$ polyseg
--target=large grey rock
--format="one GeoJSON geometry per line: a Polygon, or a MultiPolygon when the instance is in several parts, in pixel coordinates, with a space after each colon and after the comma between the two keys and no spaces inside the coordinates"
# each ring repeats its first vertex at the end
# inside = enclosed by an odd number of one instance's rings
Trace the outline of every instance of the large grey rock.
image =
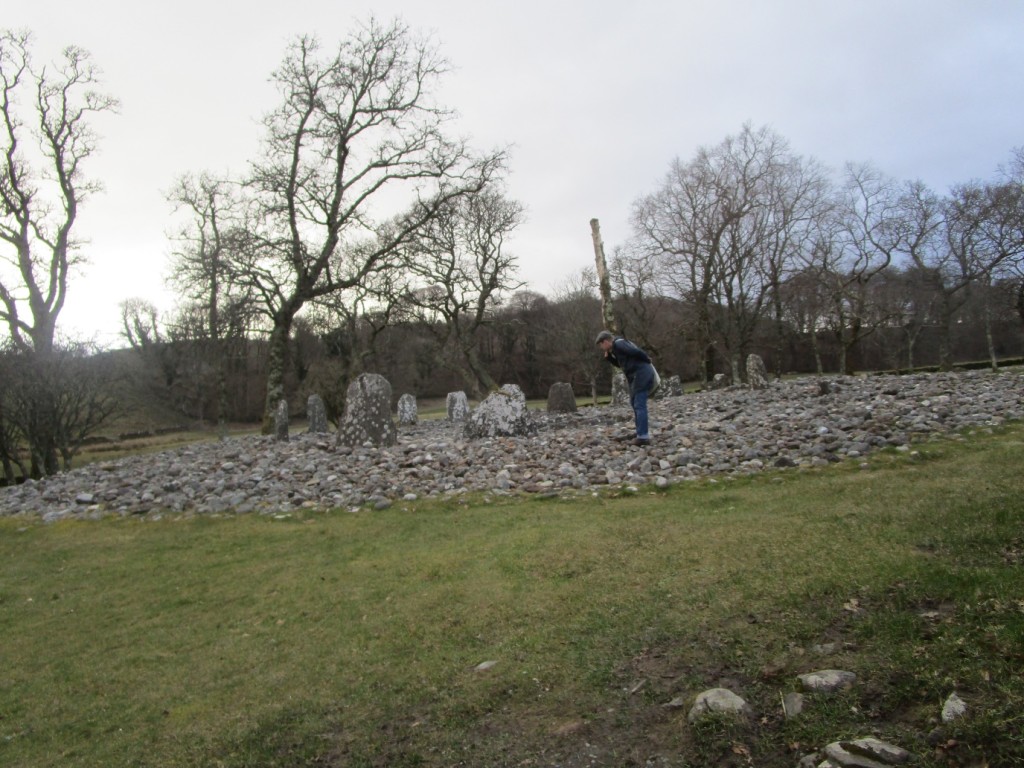
{"type": "Polygon", "coordinates": [[[552,385],[549,390],[547,401],[547,411],[550,413],[575,413],[577,410],[576,398],[570,383],[563,382],[559,382],[552,385]]]}
{"type": "Polygon", "coordinates": [[[465,437],[473,438],[504,436],[525,436],[535,434],[537,429],[527,409],[526,401],[518,387],[508,385],[486,397],[469,417],[463,430],[465,437]]]}
{"type": "Polygon", "coordinates": [[[361,374],[349,385],[346,395],[346,403],[345,414],[338,428],[337,444],[344,446],[359,446],[368,444],[375,446],[391,446],[397,442],[397,429],[391,416],[391,406],[392,392],[390,384],[384,377],[377,374],[361,374]]]}
{"type": "Polygon", "coordinates": [[[446,407],[447,421],[452,422],[458,422],[465,421],[469,414],[469,408],[467,396],[464,391],[448,393],[447,398],[446,407]]]}
{"type": "Polygon", "coordinates": [[[760,390],[768,388],[770,384],[767,370],[762,358],[755,354],[749,354],[746,360],[746,368],[748,384],[752,390],[760,390]]]}
{"type": "Polygon", "coordinates": [[[289,438],[289,410],[287,400],[282,399],[278,402],[275,414],[275,438],[280,441],[287,441],[289,438]]]}
{"type": "Polygon", "coordinates": [[[418,411],[416,398],[411,394],[405,393],[399,399],[397,405],[397,414],[399,426],[411,426],[417,424],[418,420],[418,411]]]}
{"type": "Polygon", "coordinates": [[[869,737],[855,740],[834,742],[825,747],[826,761],[821,764],[834,768],[885,768],[906,763],[912,757],[911,753],[904,749],[873,738],[869,737]]]}
{"type": "Polygon", "coordinates": [[[852,672],[841,670],[827,669],[799,675],[798,678],[806,690],[818,692],[832,692],[850,687],[856,682],[856,675],[852,672]]]}
{"type": "Polygon", "coordinates": [[[328,430],[328,423],[325,405],[322,398],[317,394],[311,394],[307,400],[308,431],[315,434],[326,433],[328,430]]]}
{"type": "Polygon", "coordinates": [[[753,715],[753,710],[743,698],[725,688],[715,688],[703,692],[697,696],[695,702],[688,715],[689,722],[694,722],[706,715],[713,713],[724,713],[745,716],[753,715]]]}
{"type": "Polygon", "coordinates": [[[967,712],[967,704],[954,692],[948,697],[943,706],[941,713],[941,718],[943,722],[948,723],[965,716],[967,712]]]}

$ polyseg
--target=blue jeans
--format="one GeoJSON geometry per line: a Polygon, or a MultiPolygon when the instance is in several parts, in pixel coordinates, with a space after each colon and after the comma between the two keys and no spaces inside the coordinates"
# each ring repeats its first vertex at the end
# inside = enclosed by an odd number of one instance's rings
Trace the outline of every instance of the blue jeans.
{"type": "Polygon", "coordinates": [[[649,392],[653,384],[654,376],[654,367],[648,364],[639,367],[630,383],[631,397],[631,405],[634,412],[637,439],[649,439],[649,429],[647,403],[649,392]]]}

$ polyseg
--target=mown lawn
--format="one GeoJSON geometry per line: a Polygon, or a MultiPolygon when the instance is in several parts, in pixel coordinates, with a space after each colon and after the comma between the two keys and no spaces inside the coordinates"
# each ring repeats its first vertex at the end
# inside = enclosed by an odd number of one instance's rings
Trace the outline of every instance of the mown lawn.
{"type": "Polygon", "coordinates": [[[574,500],[474,499],[403,504],[382,512],[80,522],[45,525],[26,519],[0,519],[0,766],[494,766],[795,765],[801,756],[836,739],[874,735],[914,751],[919,765],[1024,765],[1024,478],[1024,428],[1017,425],[993,433],[986,431],[817,471],[681,484],[666,492],[608,493],[574,500]],[[795,675],[821,668],[845,668],[859,675],[853,689],[834,695],[809,694],[802,716],[786,720],[780,696],[800,688],[795,675]],[[720,718],[692,727],[686,719],[695,694],[720,684],[747,698],[757,715],[745,723],[720,718]],[[968,717],[949,725],[937,721],[944,699],[955,690],[969,705],[968,717]]]}

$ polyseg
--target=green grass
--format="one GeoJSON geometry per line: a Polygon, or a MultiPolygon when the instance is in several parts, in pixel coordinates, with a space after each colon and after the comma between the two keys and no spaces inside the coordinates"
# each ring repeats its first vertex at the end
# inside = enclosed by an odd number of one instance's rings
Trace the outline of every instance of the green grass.
{"type": "Polygon", "coordinates": [[[572,500],[417,502],[374,513],[309,513],[285,519],[255,516],[42,524],[20,519],[0,520],[0,764],[16,766],[355,766],[642,765],[660,755],[663,765],[794,766],[801,755],[836,739],[875,735],[914,751],[920,765],[1024,765],[1024,525],[1024,427],[947,441],[814,472],[795,472],[572,500]],[[858,674],[856,686],[835,696],[809,695],[801,718],[783,719],[779,701],[803,672],[836,666],[858,674]],[[758,714],[750,723],[718,718],[694,727],[685,722],[690,701],[700,691],[721,684],[746,697],[758,714]],[[970,717],[947,726],[935,723],[944,698],[955,690],[969,703],[970,717]],[[678,696],[688,703],[678,710],[662,706],[678,696]]]}

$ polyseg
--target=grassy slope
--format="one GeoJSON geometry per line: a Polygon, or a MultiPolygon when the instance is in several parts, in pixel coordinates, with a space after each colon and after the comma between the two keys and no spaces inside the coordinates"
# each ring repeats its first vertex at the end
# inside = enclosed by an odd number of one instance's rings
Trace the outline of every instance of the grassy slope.
{"type": "Polygon", "coordinates": [[[924,764],[1024,764],[1024,684],[1018,674],[1024,655],[1023,427],[929,446],[916,455],[881,453],[864,469],[852,464],[821,471],[687,484],[669,490],[574,501],[422,502],[366,514],[331,513],[277,520],[262,517],[43,524],[0,519],[0,625],[3,629],[3,666],[0,675],[0,764],[26,766],[554,765],[642,765],[656,755],[666,764],[792,766],[801,755],[832,740],[874,734],[914,750],[924,764]],[[827,667],[848,668],[860,677],[854,689],[833,697],[810,696],[806,715],[789,722],[780,716],[780,694],[797,689],[796,674],[827,667]],[[685,718],[694,694],[724,684],[747,698],[759,715],[747,725],[719,719],[691,728],[685,718]],[[971,717],[926,740],[943,701],[954,689],[970,703],[971,717]],[[678,696],[687,702],[680,710],[661,706],[678,696]]]}

